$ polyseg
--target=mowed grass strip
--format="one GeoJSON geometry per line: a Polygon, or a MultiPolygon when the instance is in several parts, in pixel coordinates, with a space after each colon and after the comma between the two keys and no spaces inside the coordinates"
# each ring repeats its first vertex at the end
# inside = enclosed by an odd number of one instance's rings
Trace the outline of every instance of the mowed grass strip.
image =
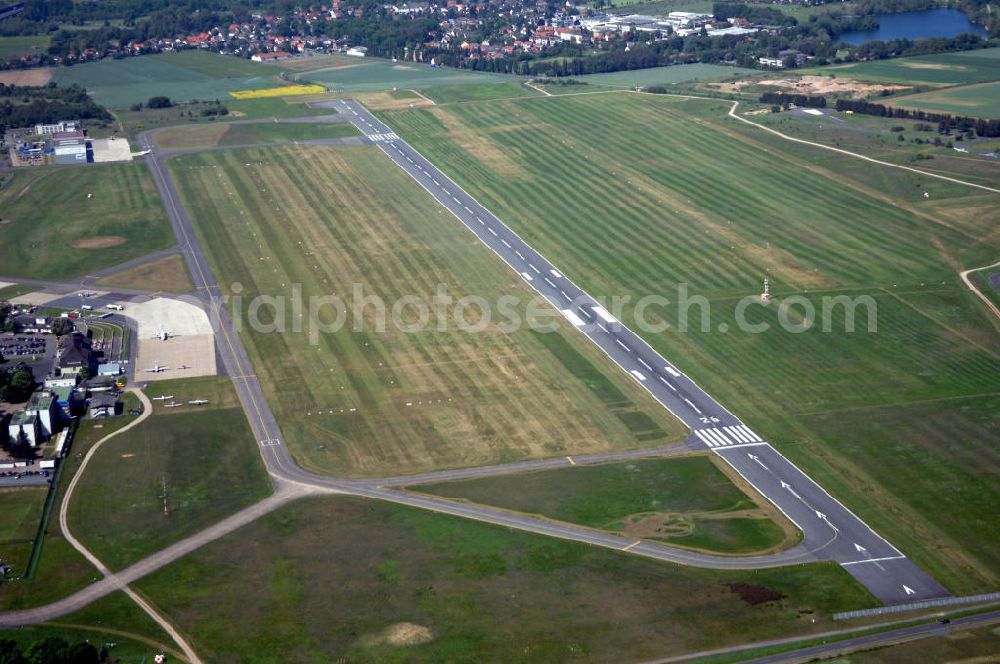
{"type": "Polygon", "coordinates": [[[482,661],[485,652],[491,661],[640,661],[762,639],[834,629],[832,611],[876,604],[838,565],[817,564],[770,570],[719,572],[657,562],[610,550],[523,533],[382,503],[345,498],[299,500],[137,582],[136,588],[168,614],[202,656],[213,662],[405,661],[409,662],[482,661]],[[729,584],[745,584],[785,595],[781,600],[751,606],[731,590],[729,584]],[[254,601],[247,601],[247,579],[254,579],[254,601]]]}
{"type": "Polygon", "coordinates": [[[214,124],[172,128],[156,134],[156,142],[163,149],[247,145],[276,142],[284,142],[341,138],[360,135],[359,131],[352,125],[346,123],[340,124],[276,123],[262,123],[258,124],[214,124]]]}
{"type": "MultiPolygon", "coordinates": [[[[890,103],[895,107],[911,108],[949,113],[954,115],[984,118],[1000,118],[1000,81],[978,84],[966,85],[893,98],[890,103]]],[[[974,147],[969,150],[978,151],[974,147]]]]}
{"type": "MultiPolygon", "coordinates": [[[[896,544],[958,592],[979,592],[995,584],[995,535],[973,526],[978,520],[945,481],[943,467],[929,466],[904,487],[894,480],[874,447],[860,446],[845,454],[838,437],[813,423],[812,414],[995,394],[1000,366],[993,325],[956,277],[960,266],[989,264],[1000,249],[997,208],[984,195],[932,184],[912,174],[904,176],[771,139],[724,118],[730,104],[619,93],[557,98],[533,98],[382,113],[391,126],[596,297],[664,295],[671,304],[647,309],[647,321],[670,325],[661,333],[645,332],[645,338],[896,544]],[[758,295],[764,275],[769,275],[774,302],[763,308],[755,298],[744,313],[745,322],[766,328],[743,328],[735,316],[742,297],[758,295]],[[832,301],[825,315],[823,297],[863,298],[849,333],[847,308],[832,301]],[[939,542],[914,535],[930,521],[949,534],[939,542]],[[811,325],[800,325],[809,307],[816,313],[811,325]],[[781,304],[792,295],[799,299],[793,308],[781,304]],[[932,185],[932,199],[920,196],[932,185]],[[962,573],[951,563],[963,559],[962,573]]],[[[985,437],[959,440],[961,467],[999,470],[985,437]]],[[[894,446],[913,445],[900,433],[888,432],[894,446]]],[[[635,321],[630,304],[625,304],[623,319],[635,321]]]]}
{"type": "MultiPolygon", "coordinates": [[[[532,293],[438,205],[372,147],[329,148],[289,146],[188,155],[171,160],[172,172],[225,290],[242,296],[243,335],[256,371],[282,429],[283,439],[304,467],[324,472],[374,475],[663,444],[684,437],[684,428],[573,331],[564,339],[576,349],[574,356],[557,355],[524,327],[503,328],[497,307],[500,295],[516,296],[524,309],[532,293]],[[294,284],[303,297],[336,295],[348,303],[344,328],[309,340],[308,318],[297,319],[289,302],[272,331],[249,324],[248,306],[257,295],[291,298],[294,284]],[[442,287],[455,301],[472,294],[489,304],[491,321],[479,332],[463,331],[454,316],[479,324],[476,306],[459,313],[449,306],[439,317],[437,307],[424,331],[409,332],[396,328],[390,317],[393,304],[415,296],[429,303],[442,287]],[[601,375],[620,396],[606,402],[607,387],[597,390],[577,373],[601,375]],[[385,331],[381,331],[376,305],[363,302],[374,295],[386,303],[385,331]],[[628,413],[643,413],[641,422],[628,413]]],[[[265,325],[273,322],[274,307],[261,308],[265,325]]],[[[328,306],[321,313],[325,323],[341,312],[328,306]]],[[[410,324],[414,309],[405,307],[403,318],[410,324]]]]}
{"type": "Polygon", "coordinates": [[[772,549],[795,540],[795,527],[786,522],[761,496],[752,498],[739,489],[708,456],[691,456],[549,470],[534,473],[413,486],[411,490],[541,515],[551,518],[646,539],[666,541],[672,544],[724,553],[742,553],[772,549]]]}
{"type": "Polygon", "coordinates": [[[123,165],[106,165],[75,168],[45,168],[18,172],[0,193],[0,272],[5,275],[44,279],[65,279],[117,264],[169,246],[173,238],[162,204],[145,164],[136,163],[123,165]]]}

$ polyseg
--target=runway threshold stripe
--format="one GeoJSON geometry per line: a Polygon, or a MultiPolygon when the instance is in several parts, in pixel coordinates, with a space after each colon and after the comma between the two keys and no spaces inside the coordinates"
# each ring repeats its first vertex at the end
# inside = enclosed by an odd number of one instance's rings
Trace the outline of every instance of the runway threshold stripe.
{"type": "Polygon", "coordinates": [[[720,446],[726,446],[730,445],[730,441],[719,433],[719,432],[713,429],[704,430],[705,435],[709,437],[713,440],[720,446]]]}
{"type": "Polygon", "coordinates": [[[868,559],[845,562],[839,565],[844,566],[859,564],[875,562],[881,562],[902,559],[907,558],[903,554],[898,556],[894,556],[877,558],[872,558],[868,559]]]}
{"type": "Polygon", "coordinates": [[[734,444],[727,447],[726,449],[733,449],[745,447],[760,446],[765,446],[769,443],[762,441],[758,442],[734,444]]]}
{"type": "Polygon", "coordinates": [[[749,436],[750,436],[751,440],[757,441],[762,440],[760,437],[747,427],[744,425],[740,425],[742,430],[749,436]]]}
{"type": "Polygon", "coordinates": [[[723,428],[727,433],[737,439],[738,442],[752,442],[736,427],[732,426],[728,426],[723,428]]]}
{"type": "Polygon", "coordinates": [[[716,447],[715,443],[707,439],[704,435],[700,430],[694,430],[697,437],[710,447],[716,447]]]}

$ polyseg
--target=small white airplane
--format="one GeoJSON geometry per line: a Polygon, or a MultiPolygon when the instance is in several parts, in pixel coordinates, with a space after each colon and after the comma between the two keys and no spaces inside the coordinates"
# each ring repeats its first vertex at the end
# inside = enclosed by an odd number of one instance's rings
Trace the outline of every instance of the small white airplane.
{"type": "Polygon", "coordinates": [[[210,402],[207,400],[201,399],[198,399],[189,401],[188,400],[188,404],[197,406],[207,404],[210,402]]]}
{"type": "Polygon", "coordinates": [[[182,403],[173,403],[173,402],[169,404],[165,404],[164,408],[174,408],[179,407],[183,405],[182,403]]]}
{"type": "Polygon", "coordinates": [[[179,336],[179,335],[169,333],[161,326],[159,333],[150,338],[159,339],[162,341],[167,341],[169,338],[179,336]]]}
{"type": "Polygon", "coordinates": [[[162,400],[173,399],[175,395],[161,395],[163,396],[158,396],[151,398],[154,400],[162,400]]]}
{"type": "Polygon", "coordinates": [[[153,367],[145,370],[148,372],[157,373],[162,372],[170,368],[167,366],[162,366],[157,363],[155,363],[153,367]]]}

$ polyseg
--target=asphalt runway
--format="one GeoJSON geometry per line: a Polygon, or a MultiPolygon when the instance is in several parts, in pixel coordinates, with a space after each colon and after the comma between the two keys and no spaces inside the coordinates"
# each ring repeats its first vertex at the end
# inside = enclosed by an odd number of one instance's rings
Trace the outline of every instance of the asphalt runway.
{"type": "Polygon", "coordinates": [[[531,286],[649,393],[694,432],[705,448],[723,459],[798,526],[804,535],[803,546],[819,559],[836,561],[886,604],[949,596],[948,591],[913,563],[708,394],[617,319],[480,204],[356,101],[342,100],[332,104],[368,138],[531,286]]]}
{"type": "MultiPolygon", "coordinates": [[[[225,307],[218,306],[220,290],[164,163],[166,156],[155,148],[149,131],[139,136],[139,143],[151,151],[146,159],[178,241],[174,249],[184,256],[215,333],[219,369],[232,380],[275,488],[275,495],[220,522],[187,537],[121,571],[53,603],[21,611],[0,612],[0,627],[30,624],[65,616],[164,566],[298,496],[321,492],[362,496],[677,563],[712,569],[757,569],[824,560],[836,560],[886,605],[946,596],[950,594],[655,351],[485,209],[355,101],[330,102],[382,150],[571,322],[665,407],[695,432],[681,444],[652,449],[558,458],[372,480],[353,480],[317,475],[299,467],[281,439],[279,428],[225,307]],[[793,548],[767,555],[746,557],[713,555],[624,537],[571,524],[399,490],[400,486],[584,463],[595,463],[670,454],[684,448],[710,450],[729,464],[803,530],[804,540],[793,548]]],[[[76,284],[17,279],[75,297],[76,284]]],[[[141,291],[118,290],[121,296],[150,295],[141,291]]]]}

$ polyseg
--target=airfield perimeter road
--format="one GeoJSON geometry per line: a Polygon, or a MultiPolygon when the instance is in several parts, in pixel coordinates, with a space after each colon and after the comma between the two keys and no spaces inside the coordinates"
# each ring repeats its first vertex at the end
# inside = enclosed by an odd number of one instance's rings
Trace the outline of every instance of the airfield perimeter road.
{"type": "MultiPolygon", "coordinates": [[[[138,138],[148,153],[146,160],[178,241],[175,249],[183,255],[214,328],[219,363],[234,385],[276,490],[273,496],[73,594],[43,607],[0,613],[0,628],[48,621],[81,608],[228,533],[295,497],[319,492],[361,496],[559,538],[615,549],[654,559],[712,569],[757,569],[824,560],[837,561],[886,605],[946,596],[950,593],[920,569],[626,327],[477,202],[359,104],[350,100],[323,103],[335,108],[450,212],[660,403],[695,432],[682,444],[653,449],[559,458],[372,480],[352,480],[319,475],[300,468],[280,439],[280,431],[223,302],[218,285],[164,162],[169,155],[158,150],[149,131],[138,138]],[[684,449],[707,449],[722,458],[801,529],[804,539],[795,547],[767,555],[740,557],[707,554],[620,536],[533,516],[398,490],[402,485],[676,453],[684,449]]],[[[46,281],[47,286],[69,290],[75,285],[46,281]]]]}

